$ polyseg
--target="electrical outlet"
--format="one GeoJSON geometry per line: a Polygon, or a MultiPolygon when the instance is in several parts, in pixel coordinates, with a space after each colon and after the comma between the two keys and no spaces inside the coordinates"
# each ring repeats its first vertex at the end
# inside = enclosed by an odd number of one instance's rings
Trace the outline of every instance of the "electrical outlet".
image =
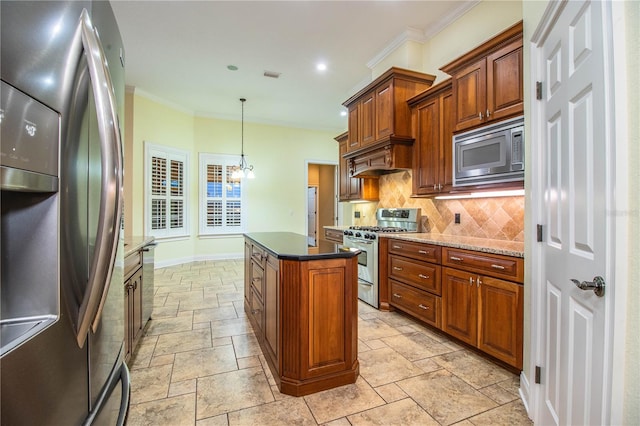
{"type": "Polygon", "coordinates": [[[458,224],[462,223],[460,221],[460,213],[455,213],[454,218],[454,223],[458,224]]]}
{"type": "Polygon", "coordinates": [[[361,216],[361,212],[357,211],[355,211],[354,214],[354,218],[360,218],[361,216]]]}

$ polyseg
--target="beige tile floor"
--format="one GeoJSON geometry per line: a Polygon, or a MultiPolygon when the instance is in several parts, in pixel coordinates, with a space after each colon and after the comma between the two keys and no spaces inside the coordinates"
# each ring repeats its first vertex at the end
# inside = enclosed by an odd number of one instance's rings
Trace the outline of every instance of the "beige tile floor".
{"type": "Polygon", "coordinates": [[[359,348],[360,376],[356,383],[298,398],[281,394],[278,390],[243,310],[243,262],[239,260],[198,262],[155,270],[155,295],[153,316],[130,363],[132,386],[131,403],[128,425],[310,425],[323,424],[335,426],[360,425],[531,425],[518,394],[518,377],[403,315],[393,312],[381,312],[359,302],[359,348]]]}

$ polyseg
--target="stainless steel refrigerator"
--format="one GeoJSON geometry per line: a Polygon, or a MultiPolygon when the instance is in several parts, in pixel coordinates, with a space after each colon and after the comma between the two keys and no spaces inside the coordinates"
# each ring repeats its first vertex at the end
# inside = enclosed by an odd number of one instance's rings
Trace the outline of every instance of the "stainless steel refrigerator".
{"type": "Polygon", "coordinates": [[[124,323],[123,251],[122,234],[122,159],[121,128],[124,109],[124,55],[121,38],[109,3],[100,1],[2,1],[0,5],[1,98],[0,115],[1,182],[0,269],[0,339],[1,425],[42,425],[121,424],[125,422],[129,404],[129,372],[123,361],[124,323]]]}

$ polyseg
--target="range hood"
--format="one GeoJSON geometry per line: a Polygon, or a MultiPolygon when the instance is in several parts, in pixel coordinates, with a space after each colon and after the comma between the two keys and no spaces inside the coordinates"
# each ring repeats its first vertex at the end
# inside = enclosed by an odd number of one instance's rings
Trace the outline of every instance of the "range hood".
{"type": "Polygon", "coordinates": [[[384,174],[394,173],[412,169],[412,149],[414,138],[402,138],[390,136],[375,143],[354,151],[348,153],[343,156],[347,161],[350,176],[355,178],[358,177],[378,177],[384,174]]]}

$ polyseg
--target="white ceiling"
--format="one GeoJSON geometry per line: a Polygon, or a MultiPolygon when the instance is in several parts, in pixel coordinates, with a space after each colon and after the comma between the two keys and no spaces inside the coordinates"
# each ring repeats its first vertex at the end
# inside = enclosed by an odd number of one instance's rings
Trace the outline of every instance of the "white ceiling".
{"type": "Polygon", "coordinates": [[[344,101],[371,80],[371,69],[367,67],[407,33],[428,39],[458,16],[476,4],[477,0],[459,1],[113,1],[112,5],[123,39],[126,55],[126,83],[147,95],[197,115],[239,120],[241,109],[239,98],[245,97],[245,120],[280,125],[343,132],[347,126],[347,118],[340,115],[344,101]],[[327,64],[328,70],[321,74],[314,68],[320,60],[327,64]],[[263,77],[265,70],[282,73],[278,79],[263,77]],[[238,71],[228,71],[227,65],[237,65],[238,71]]]}

